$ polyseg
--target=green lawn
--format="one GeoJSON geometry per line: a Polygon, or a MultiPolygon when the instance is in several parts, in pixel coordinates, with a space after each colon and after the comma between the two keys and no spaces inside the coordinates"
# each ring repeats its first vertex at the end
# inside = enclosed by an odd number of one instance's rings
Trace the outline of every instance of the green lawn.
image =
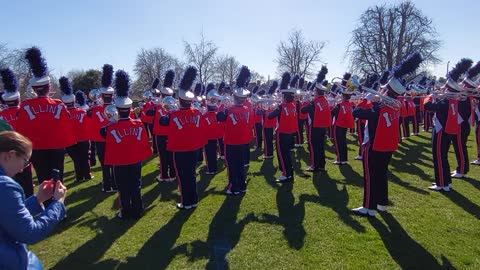
{"type": "MultiPolygon", "coordinates": [[[[67,160],[66,171],[68,219],[61,223],[49,238],[31,247],[47,269],[226,269],[476,269],[480,269],[480,166],[473,166],[466,180],[453,180],[454,190],[449,193],[437,193],[427,189],[433,180],[433,166],[431,161],[430,134],[424,132],[401,144],[390,165],[389,190],[391,204],[388,214],[377,215],[374,220],[351,215],[349,209],[361,206],[363,195],[362,162],[353,160],[358,148],[353,136],[348,136],[350,165],[339,167],[331,163],[334,157],[332,143],[328,141],[327,174],[306,175],[300,170],[307,167],[308,151],[299,148],[295,154],[296,181],[292,184],[278,185],[273,181],[279,176],[276,159],[263,162],[260,152],[251,151],[251,164],[248,175],[248,194],[238,197],[228,197],[223,194],[227,180],[223,162],[220,162],[221,172],[213,177],[205,175],[203,165],[199,167],[198,189],[202,201],[195,210],[179,211],[174,207],[178,197],[177,183],[156,184],[158,158],[151,159],[143,168],[143,187],[142,191],[146,213],[139,221],[121,221],[113,218],[118,206],[116,194],[105,194],[100,191],[101,174],[98,164],[93,170],[96,179],[75,185],[71,160],[67,160]]],[[[469,143],[469,157],[476,157],[473,131],[469,143]]],[[[456,164],[452,146],[449,158],[452,171],[456,164]]]]}

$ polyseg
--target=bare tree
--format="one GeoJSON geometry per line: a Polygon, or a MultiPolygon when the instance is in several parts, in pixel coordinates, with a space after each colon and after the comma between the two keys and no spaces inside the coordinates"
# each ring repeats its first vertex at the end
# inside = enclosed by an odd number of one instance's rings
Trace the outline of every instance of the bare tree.
{"type": "Polygon", "coordinates": [[[235,57],[227,55],[221,55],[215,59],[215,79],[218,81],[223,81],[231,85],[233,84],[238,74],[240,66],[240,64],[235,58],[235,57]]]}
{"type": "Polygon", "coordinates": [[[323,41],[306,40],[301,30],[292,30],[287,41],[281,41],[277,46],[277,56],[276,60],[279,73],[287,71],[293,74],[297,74],[302,77],[306,77],[308,78],[312,76],[316,73],[315,67],[321,60],[320,54],[325,46],[325,42],[323,41]]]}
{"type": "Polygon", "coordinates": [[[161,82],[162,81],[167,70],[176,68],[179,62],[175,57],[171,55],[161,48],[155,48],[151,49],[142,49],[137,55],[135,64],[134,71],[138,79],[132,84],[132,88],[131,92],[134,93],[148,89],[152,84],[155,78],[159,78],[161,82]]]}
{"type": "Polygon", "coordinates": [[[385,69],[390,70],[397,64],[407,55],[415,51],[419,51],[424,59],[423,65],[439,63],[440,60],[436,53],[441,45],[438,35],[431,19],[426,16],[408,0],[399,4],[388,6],[385,4],[368,8],[361,16],[359,20],[359,25],[353,30],[352,34],[345,57],[349,58],[350,64],[353,71],[367,73],[373,71],[379,73],[385,69]]]}
{"type": "Polygon", "coordinates": [[[254,82],[256,84],[261,84],[265,82],[266,82],[265,77],[257,72],[253,70],[250,70],[251,74],[250,82],[254,82]]]}
{"type": "Polygon", "coordinates": [[[197,68],[199,81],[205,84],[212,79],[215,73],[215,55],[218,49],[218,48],[212,41],[206,40],[202,32],[201,39],[199,43],[189,43],[184,40],[184,52],[188,63],[193,65],[197,68]]]}

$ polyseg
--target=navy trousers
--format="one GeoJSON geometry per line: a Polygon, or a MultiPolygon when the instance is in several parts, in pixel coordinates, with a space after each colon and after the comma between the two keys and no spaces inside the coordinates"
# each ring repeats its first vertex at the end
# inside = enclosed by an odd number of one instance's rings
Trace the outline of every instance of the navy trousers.
{"type": "Polygon", "coordinates": [[[113,166],[104,164],[105,152],[105,142],[95,142],[96,146],[97,155],[101,165],[102,171],[102,179],[103,189],[106,191],[113,189],[115,190],[117,189],[117,185],[115,181],[113,169],[113,166]]]}
{"type": "Polygon", "coordinates": [[[384,152],[374,151],[370,143],[366,143],[363,159],[364,177],[364,194],[363,207],[373,210],[377,210],[377,204],[386,206],[388,203],[388,179],[387,181],[388,166],[392,156],[393,152],[384,152]]]}
{"type": "Polygon", "coordinates": [[[198,199],[196,179],[195,174],[196,165],[198,157],[198,149],[193,151],[181,152],[173,152],[174,167],[176,172],[180,194],[181,203],[185,206],[190,206],[198,203],[198,199]]]}
{"type": "Polygon", "coordinates": [[[467,140],[471,130],[470,125],[467,120],[461,123],[460,135],[453,135],[449,136],[451,144],[453,144],[454,150],[456,157],[457,163],[456,172],[462,174],[467,174],[469,171],[469,159],[467,149],[467,140]]]}
{"type": "Polygon", "coordinates": [[[255,127],[256,145],[256,149],[262,149],[263,137],[263,128],[262,123],[255,123],[255,127]]]}
{"type": "Polygon", "coordinates": [[[449,165],[448,159],[449,139],[447,133],[446,135],[442,129],[437,134],[434,127],[432,135],[432,150],[436,185],[441,187],[448,186],[451,182],[450,166],[449,165]]]}
{"type": "Polygon", "coordinates": [[[142,184],[141,177],[142,162],[137,163],[128,165],[114,166],[114,175],[118,186],[119,196],[121,204],[122,217],[138,218],[142,215],[144,208],[143,203],[141,195],[141,188],[142,184]]]}
{"type": "Polygon", "coordinates": [[[316,170],[324,170],[326,161],[325,160],[325,138],[327,128],[314,127],[310,127],[310,131],[308,132],[310,137],[308,139],[310,155],[310,165],[316,170]]]}
{"type": "Polygon", "coordinates": [[[269,157],[273,156],[273,128],[263,128],[264,146],[264,156],[268,156],[269,157]]]}
{"type": "Polygon", "coordinates": [[[57,168],[60,172],[60,177],[63,182],[64,165],[65,151],[64,147],[59,149],[37,150],[32,151],[31,161],[34,168],[36,172],[38,181],[41,184],[45,180],[49,180],[53,178],[52,170],[57,168]]]}
{"type": "Polygon", "coordinates": [[[81,181],[85,179],[90,179],[90,170],[89,155],[90,141],[81,141],[74,145],[66,148],[67,152],[71,158],[74,164],[74,168],[76,177],[76,181],[81,181]]]}
{"type": "Polygon", "coordinates": [[[33,182],[32,171],[32,165],[27,166],[22,172],[15,175],[14,178],[21,186],[24,191],[26,199],[34,194],[33,182]]]}
{"type": "Polygon", "coordinates": [[[174,178],[176,175],[175,170],[173,166],[173,154],[172,152],[167,150],[167,138],[169,138],[165,135],[156,135],[154,140],[156,141],[157,152],[159,156],[160,162],[160,177],[164,179],[170,178],[174,178]]]}
{"type": "Polygon", "coordinates": [[[246,152],[245,151],[245,144],[241,145],[226,145],[225,148],[226,154],[225,158],[228,171],[228,177],[229,183],[227,188],[232,192],[238,192],[246,190],[246,169],[244,165],[246,157],[245,156],[246,152]]]}
{"type": "Polygon", "coordinates": [[[336,126],[333,127],[334,137],[334,141],[337,159],[336,160],[340,162],[348,161],[347,150],[347,142],[346,138],[347,128],[340,127],[336,126]]]}
{"type": "Polygon", "coordinates": [[[217,145],[218,139],[214,139],[212,140],[208,140],[208,141],[204,148],[205,157],[207,169],[208,172],[217,172],[217,145]]]}
{"type": "Polygon", "coordinates": [[[277,156],[280,170],[282,171],[282,175],[286,176],[287,178],[291,178],[293,181],[293,161],[291,149],[294,147],[294,137],[295,133],[280,133],[276,132],[276,142],[277,156]]]}

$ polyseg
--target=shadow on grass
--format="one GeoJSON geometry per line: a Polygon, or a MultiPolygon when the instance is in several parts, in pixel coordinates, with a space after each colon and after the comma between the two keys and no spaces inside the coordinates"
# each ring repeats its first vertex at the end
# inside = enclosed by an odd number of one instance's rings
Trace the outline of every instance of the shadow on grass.
{"type": "Polygon", "coordinates": [[[480,207],[461,194],[455,191],[456,190],[452,190],[449,192],[442,192],[442,194],[453,202],[458,206],[462,208],[462,209],[478,219],[480,219],[480,207]]]}
{"type": "MultiPolygon", "coordinates": [[[[82,222],[77,226],[87,226],[97,231],[95,237],[85,243],[55,265],[52,269],[67,269],[74,266],[77,267],[81,265],[85,267],[95,264],[100,259],[116,240],[129,230],[138,220],[122,220],[110,219],[104,216],[100,216],[82,222]]],[[[158,187],[155,187],[142,196],[146,213],[152,209],[150,206],[153,201],[157,198],[158,191],[158,187]]]]}
{"type": "Polygon", "coordinates": [[[409,236],[398,221],[389,213],[382,213],[381,215],[386,223],[386,225],[379,220],[374,218],[370,218],[368,219],[374,229],[378,232],[390,255],[395,261],[401,269],[451,269],[452,265],[446,258],[442,256],[443,266],[439,264],[439,263],[432,254],[421,245],[409,236]]]}
{"type": "Polygon", "coordinates": [[[266,182],[271,186],[275,188],[279,187],[278,186],[275,182],[276,178],[275,177],[276,169],[273,164],[273,159],[265,159],[263,161],[259,171],[257,172],[252,172],[251,175],[255,177],[261,176],[259,177],[263,176],[266,182]]]}
{"type": "Polygon", "coordinates": [[[342,165],[337,165],[341,174],[343,175],[347,184],[356,186],[363,187],[363,180],[362,182],[363,176],[359,173],[355,171],[354,171],[350,164],[346,164],[342,165]]]}
{"type": "Polygon", "coordinates": [[[340,191],[337,187],[337,183],[335,180],[331,179],[329,175],[325,173],[321,174],[316,172],[313,177],[313,183],[318,194],[318,197],[310,195],[303,194],[300,196],[300,200],[309,201],[320,204],[329,208],[330,208],[336,212],[343,223],[358,232],[365,232],[365,227],[352,217],[350,210],[347,207],[349,200],[349,195],[344,184],[340,191]]]}
{"type": "Polygon", "coordinates": [[[265,213],[263,213],[257,222],[283,226],[284,228],[283,234],[289,245],[289,247],[299,250],[303,247],[306,233],[303,223],[305,215],[305,200],[301,200],[296,204],[294,204],[295,199],[292,191],[293,187],[293,183],[285,183],[278,187],[276,198],[278,212],[278,216],[265,213]]]}
{"type": "MultiPolygon", "coordinates": [[[[178,253],[189,254],[193,257],[206,257],[206,255],[199,256],[198,253],[205,254],[207,249],[201,243],[195,242],[193,253],[192,255],[186,245],[173,248],[181,232],[182,228],[185,223],[195,211],[195,209],[189,210],[180,210],[175,213],[172,218],[147,240],[134,258],[128,258],[127,262],[120,265],[119,269],[166,269],[178,253]]],[[[197,188],[200,200],[214,192],[213,190],[206,190],[212,179],[213,178],[202,173],[200,175],[200,180],[197,184],[197,188]]]]}

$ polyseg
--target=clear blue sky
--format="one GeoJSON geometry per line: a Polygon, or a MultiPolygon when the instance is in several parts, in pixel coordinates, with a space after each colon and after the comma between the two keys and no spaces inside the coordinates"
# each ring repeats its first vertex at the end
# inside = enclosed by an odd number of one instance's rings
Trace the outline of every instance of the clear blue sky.
{"type": "MultiPolygon", "coordinates": [[[[329,72],[328,78],[341,75],[347,70],[348,64],[343,58],[350,34],[362,12],[369,6],[386,2],[371,0],[329,1],[321,0],[299,0],[295,1],[253,0],[232,1],[222,0],[175,0],[164,1],[146,0],[89,0],[11,1],[1,0],[1,42],[6,42],[9,48],[22,48],[35,45],[42,49],[49,65],[56,75],[64,75],[73,69],[101,68],[104,63],[110,63],[117,69],[124,69],[132,74],[136,54],[142,48],[160,47],[179,58],[183,58],[183,41],[198,42],[202,29],[207,39],[214,41],[219,46],[219,52],[233,55],[243,64],[265,76],[276,74],[275,49],[279,41],[286,39],[290,30],[294,28],[301,29],[308,39],[328,41],[321,58],[328,64],[329,72]]],[[[451,65],[463,57],[469,57],[475,61],[480,61],[479,36],[476,30],[480,1],[468,0],[419,0],[414,2],[426,15],[433,19],[443,44],[440,54],[443,64],[430,68],[435,75],[444,76],[447,61],[451,61],[451,65]]]]}

